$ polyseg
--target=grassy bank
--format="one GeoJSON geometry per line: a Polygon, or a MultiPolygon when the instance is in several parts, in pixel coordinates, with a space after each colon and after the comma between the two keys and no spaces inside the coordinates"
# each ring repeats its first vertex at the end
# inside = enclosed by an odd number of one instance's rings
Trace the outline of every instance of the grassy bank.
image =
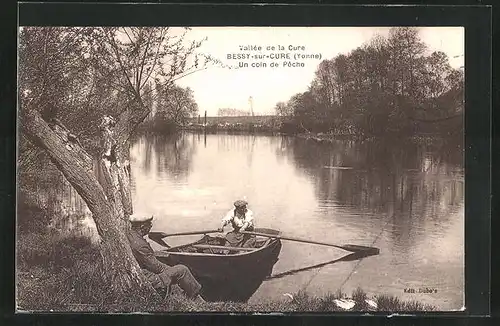
{"type": "Polygon", "coordinates": [[[453,135],[432,134],[428,133],[403,135],[399,134],[393,134],[374,136],[370,136],[363,134],[344,132],[329,133],[315,132],[308,132],[305,130],[278,124],[280,123],[270,123],[267,121],[264,123],[242,122],[234,123],[221,123],[207,122],[206,126],[202,124],[193,124],[180,127],[180,130],[183,130],[197,133],[201,133],[205,132],[209,134],[226,133],[259,134],[268,134],[292,136],[321,143],[330,143],[341,140],[356,141],[383,141],[387,140],[392,141],[395,139],[421,144],[434,144],[437,142],[461,142],[462,135],[453,134],[453,135]]]}
{"type": "MultiPolygon", "coordinates": [[[[344,311],[336,305],[334,300],[347,297],[344,293],[337,293],[319,297],[302,291],[286,296],[279,300],[264,300],[254,304],[227,302],[205,303],[195,303],[174,289],[173,294],[164,302],[158,302],[152,299],[139,302],[132,296],[126,299],[110,297],[106,290],[108,286],[103,279],[103,268],[97,248],[89,239],[79,236],[63,238],[54,233],[32,234],[21,234],[18,240],[17,273],[17,304],[20,311],[55,311],[126,312],[130,311],[153,312],[181,312],[194,311],[203,312],[309,312],[344,311]]],[[[365,300],[368,296],[359,288],[349,296],[355,301],[355,306],[349,311],[426,311],[435,310],[433,307],[416,302],[404,302],[393,296],[381,295],[371,299],[377,304],[377,308],[370,307],[365,300]]]]}
{"type": "Polygon", "coordinates": [[[285,132],[281,129],[268,127],[235,126],[223,127],[213,126],[207,125],[206,129],[202,126],[194,126],[180,128],[183,130],[195,133],[220,134],[253,135],[251,134],[266,135],[280,135],[294,137],[314,142],[327,144],[339,141],[374,142],[404,142],[423,145],[431,145],[454,144],[461,147],[462,137],[443,137],[439,135],[434,135],[426,134],[403,137],[367,137],[363,135],[349,134],[308,133],[295,133],[285,132]]]}

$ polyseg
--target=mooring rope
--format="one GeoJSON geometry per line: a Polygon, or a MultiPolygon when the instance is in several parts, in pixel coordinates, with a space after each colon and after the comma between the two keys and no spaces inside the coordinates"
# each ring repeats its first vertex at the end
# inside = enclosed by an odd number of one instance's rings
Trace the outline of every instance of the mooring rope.
{"type": "MultiPolygon", "coordinates": [[[[339,288],[340,292],[341,291],[343,287],[347,282],[353,275],[356,270],[359,266],[362,261],[362,259],[359,259],[351,271],[348,275],[346,279],[342,282],[339,288]]],[[[381,230],[375,238],[371,244],[372,248],[379,239],[380,237],[383,233],[388,224],[394,216],[394,212],[387,220],[385,224],[383,226],[381,230]]]]}
{"type": "MultiPolygon", "coordinates": [[[[361,258],[355,265],[346,278],[341,284],[339,288],[338,288],[341,292],[342,288],[353,275],[356,270],[359,266],[362,260],[361,258]]],[[[390,215],[390,216],[385,223],[380,231],[372,242],[371,244],[372,248],[376,242],[377,242],[384,231],[388,224],[394,216],[394,213],[390,215]]],[[[326,265],[319,268],[318,268],[315,274],[311,276],[311,277],[304,287],[304,291],[308,287],[315,277],[318,275],[322,268],[326,266],[326,265]]]]}

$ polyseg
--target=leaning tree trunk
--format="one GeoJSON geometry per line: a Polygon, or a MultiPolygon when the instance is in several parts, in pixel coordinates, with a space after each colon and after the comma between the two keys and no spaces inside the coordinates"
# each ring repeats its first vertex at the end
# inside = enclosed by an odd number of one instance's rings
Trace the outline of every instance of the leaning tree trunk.
{"type": "MultiPolygon", "coordinates": [[[[145,296],[154,296],[155,292],[143,275],[139,266],[134,258],[126,236],[128,225],[127,219],[132,212],[132,206],[130,196],[128,160],[126,156],[128,152],[128,135],[119,134],[115,136],[114,120],[110,117],[104,117],[101,126],[103,137],[103,153],[97,159],[99,163],[98,172],[96,176],[94,165],[95,160],[81,147],[79,141],[56,119],[47,123],[36,110],[28,107],[20,109],[21,115],[21,128],[31,142],[46,151],[51,160],[57,167],[86,203],[91,212],[101,239],[100,243],[102,259],[105,269],[105,277],[110,285],[109,294],[115,298],[130,298],[131,292],[145,296]]],[[[121,132],[131,132],[130,127],[136,125],[137,117],[129,113],[123,113],[115,128],[121,132]]]]}

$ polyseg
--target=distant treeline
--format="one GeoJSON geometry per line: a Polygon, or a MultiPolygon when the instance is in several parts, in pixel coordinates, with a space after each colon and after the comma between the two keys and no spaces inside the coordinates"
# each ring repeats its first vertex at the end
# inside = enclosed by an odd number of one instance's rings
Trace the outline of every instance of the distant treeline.
{"type": "Polygon", "coordinates": [[[139,126],[138,131],[143,133],[148,132],[158,134],[170,134],[178,131],[180,126],[186,125],[191,118],[198,115],[198,106],[194,98],[194,93],[192,89],[188,87],[185,88],[175,85],[167,90],[159,93],[154,101],[150,96],[145,96],[144,100],[149,107],[154,108],[139,126]]]}
{"type": "Polygon", "coordinates": [[[396,134],[402,136],[411,136],[425,134],[448,136],[452,134],[460,135],[463,129],[464,72],[460,69],[453,69],[446,54],[438,51],[428,54],[425,43],[420,39],[418,29],[406,27],[391,29],[388,37],[378,36],[347,54],[341,54],[329,60],[321,61],[307,91],[294,95],[286,102],[277,103],[275,109],[277,115],[281,117],[283,131],[301,133],[305,132],[326,133],[337,135],[352,135],[365,137],[392,136],[396,134]]]}

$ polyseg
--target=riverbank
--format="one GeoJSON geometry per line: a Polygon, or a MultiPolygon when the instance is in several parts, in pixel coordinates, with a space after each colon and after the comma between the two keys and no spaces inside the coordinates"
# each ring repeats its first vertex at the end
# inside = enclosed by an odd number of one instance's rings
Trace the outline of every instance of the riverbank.
{"type": "Polygon", "coordinates": [[[255,127],[242,126],[242,127],[221,127],[210,125],[205,129],[201,126],[184,127],[179,130],[194,133],[219,134],[233,134],[268,135],[294,137],[317,143],[331,144],[340,141],[371,142],[383,142],[387,141],[394,142],[404,142],[425,145],[454,144],[461,148],[463,141],[463,137],[454,136],[446,137],[438,135],[424,134],[407,136],[377,137],[373,136],[369,137],[363,135],[349,134],[309,133],[297,133],[283,132],[282,130],[270,127],[261,126],[255,127]]]}
{"type": "Polygon", "coordinates": [[[96,245],[85,236],[62,237],[55,233],[29,233],[19,235],[17,247],[17,309],[23,311],[46,311],[61,312],[65,311],[112,312],[260,312],[317,312],[356,311],[391,312],[398,311],[433,311],[437,308],[414,301],[403,301],[394,296],[380,295],[369,298],[363,290],[358,289],[349,295],[340,292],[319,297],[302,291],[290,294],[283,294],[283,299],[277,300],[261,301],[255,304],[230,302],[196,303],[174,290],[172,295],[164,302],[158,302],[153,299],[142,301],[135,301],[110,297],[106,289],[109,287],[103,279],[103,267],[100,263],[100,255],[96,245]],[[348,298],[354,302],[349,309],[341,307],[336,300],[348,298]]]}
{"type": "Polygon", "coordinates": [[[461,141],[462,135],[449,133],[445,134],[428,133],[414,134],[410,135],[394,134],[380,135],[376,136],[359,133],[346,129],[340,129],[326,133],[320,132],[312,132],[300,127],[286,123],[282,123],[279,119],[273,116],[264,116],[260,117],[212,117],[208,119],[206,123],[198,123],[192,122],[183,126],[179,126],[179,130],[198,133],[216,134],[219,133],[237,133],[277,135],[290,136],[313,141],[320,143],[332,143],[339,140],[356,141],[374,141],[397,140],[423,144],[433,144],[437,142],[461,141]]]}
{"type": "MultiPolygon", "coordinates": [[[[361,135],[341,135],[318,133],[300,133],[298,134],[293,134],[295,137],[303,139],[310,140],[320,143],[332,143],[339,140],[358,141],[366,142],[383,141],[387,138],[371,136],[373,137],[368,137],[361,135]]],[[[404,137],[399,137],[395,136],[389,139],[392,141],[406,141],[419,144],[433,144],[447,142],[461,142],[461,138],[453,137],[444,137],[437,135],[424,134],[420,135],[415,135],[404,137]]]]}

